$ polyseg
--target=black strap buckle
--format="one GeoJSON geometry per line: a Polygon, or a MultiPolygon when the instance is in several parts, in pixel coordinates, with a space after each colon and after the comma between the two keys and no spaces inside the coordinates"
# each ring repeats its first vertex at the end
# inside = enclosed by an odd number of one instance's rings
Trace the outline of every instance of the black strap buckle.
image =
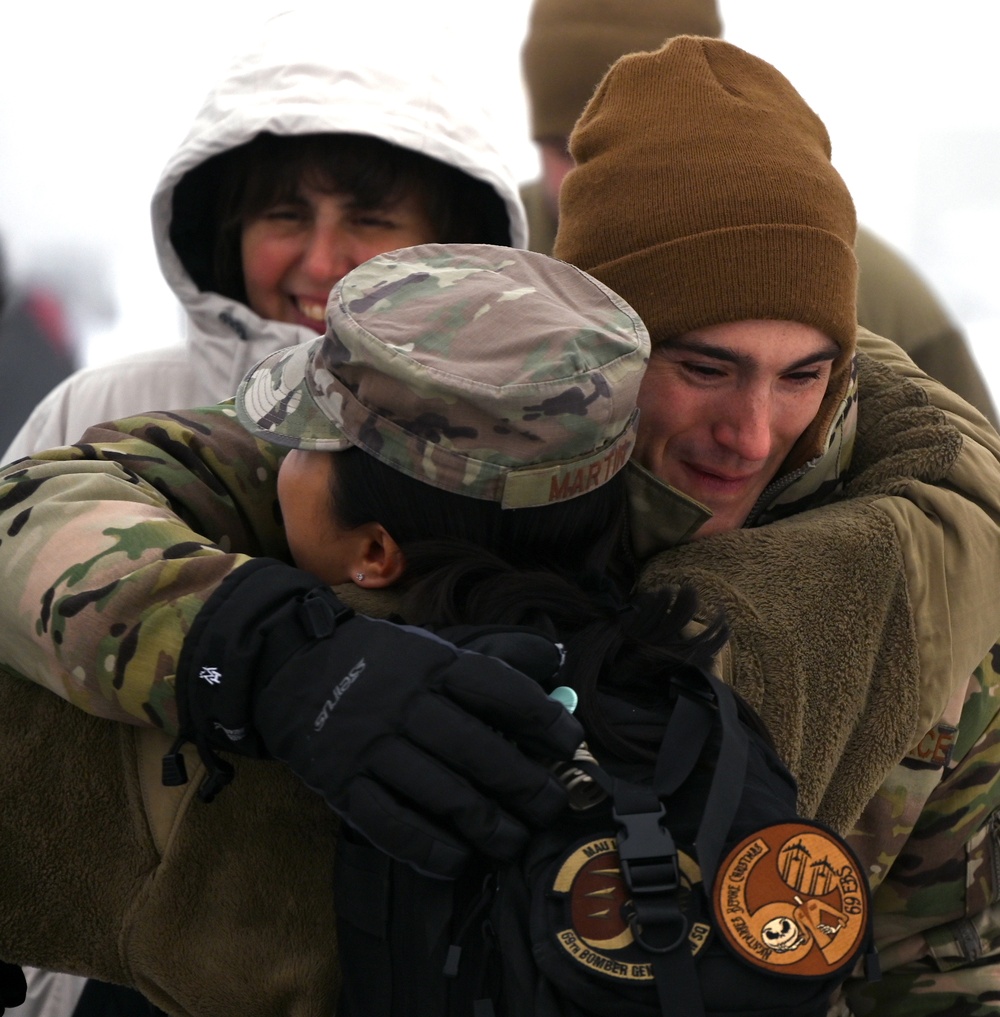
{"type": "Polygon", "coordinates": [[[630,892],[632,907],[629,924],[636,942],[653,954],[670,952],[686,941],[689,923],[680,906],[680,872],[677,848],[669,829],[662,823],[666,810],[661,802],[655,801],[656,811],[619,812],[617,807],[613,808],[613,816],[619,827],[618,852],[624,881],[630,892]]]}
{"type": "Polygon", "coordinates": [[[670,831],[661,823],[666,811],[661,802],[656,802],[657,811],[622,813],[613,807],[613,816],[619,827],[618,850],[624,879],[633,893],[648,894],[672,892],[678,888],[677,849],[670,831]]]}

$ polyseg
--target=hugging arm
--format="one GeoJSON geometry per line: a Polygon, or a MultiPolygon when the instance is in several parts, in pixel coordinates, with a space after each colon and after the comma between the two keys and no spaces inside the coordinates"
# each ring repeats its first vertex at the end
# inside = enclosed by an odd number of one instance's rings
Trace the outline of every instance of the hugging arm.
{"type": "Polygon", "coordinates": [[[179,414],[155,414],[90,429],[79,444],[51,450],[7,466],[0,474],[0,569],[7,585],[0,607],[0,660],[22,674],[94,714],[174,732],[178,728],[173,678],[184,638],[199,610],[224,578],[255,555],[288,555],[278,520],[275,492],[276,457],[242,431],[227,406],[179,414]]]}
{"type": "Polygon", "coordinates": [[[281,758],[347,820],[385,849],[435,875],[453,875],[471,844],[495,856],[507,856],[521,847],[528,825],[546,822],[565,804],[564,794],[544,766],[519,750],[567,758],[582,738],[578,724],[533,681],[497,660],[462,650],[424,632],[353,615],[319,580],[292,567],[276,507],[276,451],[249,437],[226,404],[203,410],[143,416],[89,430],[81,443],[8,466],[0,477],[0,564],[11,590],[0,606],[0,659],[95,715],[185,734],[208,752],[227,750],[281,758]],[[315,719],[345,678],[363,662],[362,674],[318,731],[315,719]],[[219,687],[198,677],[207,667],[224,675],[219,687]],[[228,737],[242,727],[244,738],[228,737]]]}

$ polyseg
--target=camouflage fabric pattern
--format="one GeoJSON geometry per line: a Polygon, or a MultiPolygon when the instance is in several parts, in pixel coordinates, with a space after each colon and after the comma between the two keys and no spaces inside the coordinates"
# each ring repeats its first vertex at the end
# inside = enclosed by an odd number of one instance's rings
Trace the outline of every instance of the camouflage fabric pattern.
{"type": "Polygon", "coordinates": [[[884,974],[880,982],[869,984],[857,979],[845,987],[849,1012],[861,1017],[939,1017],[946,1014],[979,1017],[1000,1013],[1000,769],[1000,644],[975,671],[967,688],[955,697],[941,721],[885,781],[849,839],[871,875],[876,941],[884,974]]]}
{"type": "Polygon", "coordinates": [[[178,655],[191,622],[217,584],[252,555],[290,560],[276,498],[276,476],[281,450],[253,439],[239,424],[231,403],[190,413],[153,415],[117,422],[127,433],[91,428],[81,444],[50,451],[6,467],[0,477],[0,512],[8,517],[0,547],[6,599],[19,624],[5,627],[3,662],[91,713],[136,724],[152,724],[174,734],[177,722],[173,683],[178,655]],[[89,495],[115,502],[116,526],[104,526],[89,495]],[[54,545],[74,547],[75,564],[51,569],[47,563],[66,559],[48,552],[54,545]],[[56,523],[54,514],[70,516],[56,523]]]}
{"type": "Polygon", "coordinates": [[[578,269],[532,252],[482,245],[425,245],[374,257],[348,274],[332,291],[327,309],[327,333],[313,342],[273,354],[255,367],[240,386],[236,401],[241,420],[258,437],[291,447],[335,451],[354,444],[391,466],[436,487],[514,508],[545,504],[580,495],[606,482],[626,464],[634,443],[635,400],[649,354],[649,338],[638,316],[621,298],[578,269]]]}

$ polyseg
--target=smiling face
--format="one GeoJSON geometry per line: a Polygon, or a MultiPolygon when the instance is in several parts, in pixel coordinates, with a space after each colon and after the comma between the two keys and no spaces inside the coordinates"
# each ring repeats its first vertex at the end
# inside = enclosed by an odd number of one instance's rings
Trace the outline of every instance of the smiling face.
{"type": "Polygon", "coordinates": [[[664,481],[710,508],[714,514],[698,533],[699,537],[740,527],[794,445],[818,413],[839,347],[816,328],[795,322],[756,320],[720,324],[699,329],[654,347],[638,399],[640,409],[639,436],[634,455],[640,463],[664,481]]]}
{"type": "Polygon", "coordinates": [[[251,308],[263,318],[304,326],[322,334],[325,328],[325,308],[330,288],[352,269],[377,254],[401,248],[436,241],[435,232],[420,202],[410,195],[380,208],[361,208],[351,195],[325,192],[301,185],[295,197],[268,207],[244,224],[241,241],[241,255],[246,295],[251,308]]]}

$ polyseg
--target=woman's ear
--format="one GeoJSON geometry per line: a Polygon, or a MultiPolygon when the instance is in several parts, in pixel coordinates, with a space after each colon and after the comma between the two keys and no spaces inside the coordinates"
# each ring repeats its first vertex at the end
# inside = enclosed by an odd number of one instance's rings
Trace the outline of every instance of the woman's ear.
{"type": "Polygon", "coordinates": [[[391,586],[399,580],[405,571],[405,558],[398,544],[380,523],[370,522],[358,528],[353,532],[362,539],[352,569],[352,581],[362,587],[376,589],[391,586]]]}

